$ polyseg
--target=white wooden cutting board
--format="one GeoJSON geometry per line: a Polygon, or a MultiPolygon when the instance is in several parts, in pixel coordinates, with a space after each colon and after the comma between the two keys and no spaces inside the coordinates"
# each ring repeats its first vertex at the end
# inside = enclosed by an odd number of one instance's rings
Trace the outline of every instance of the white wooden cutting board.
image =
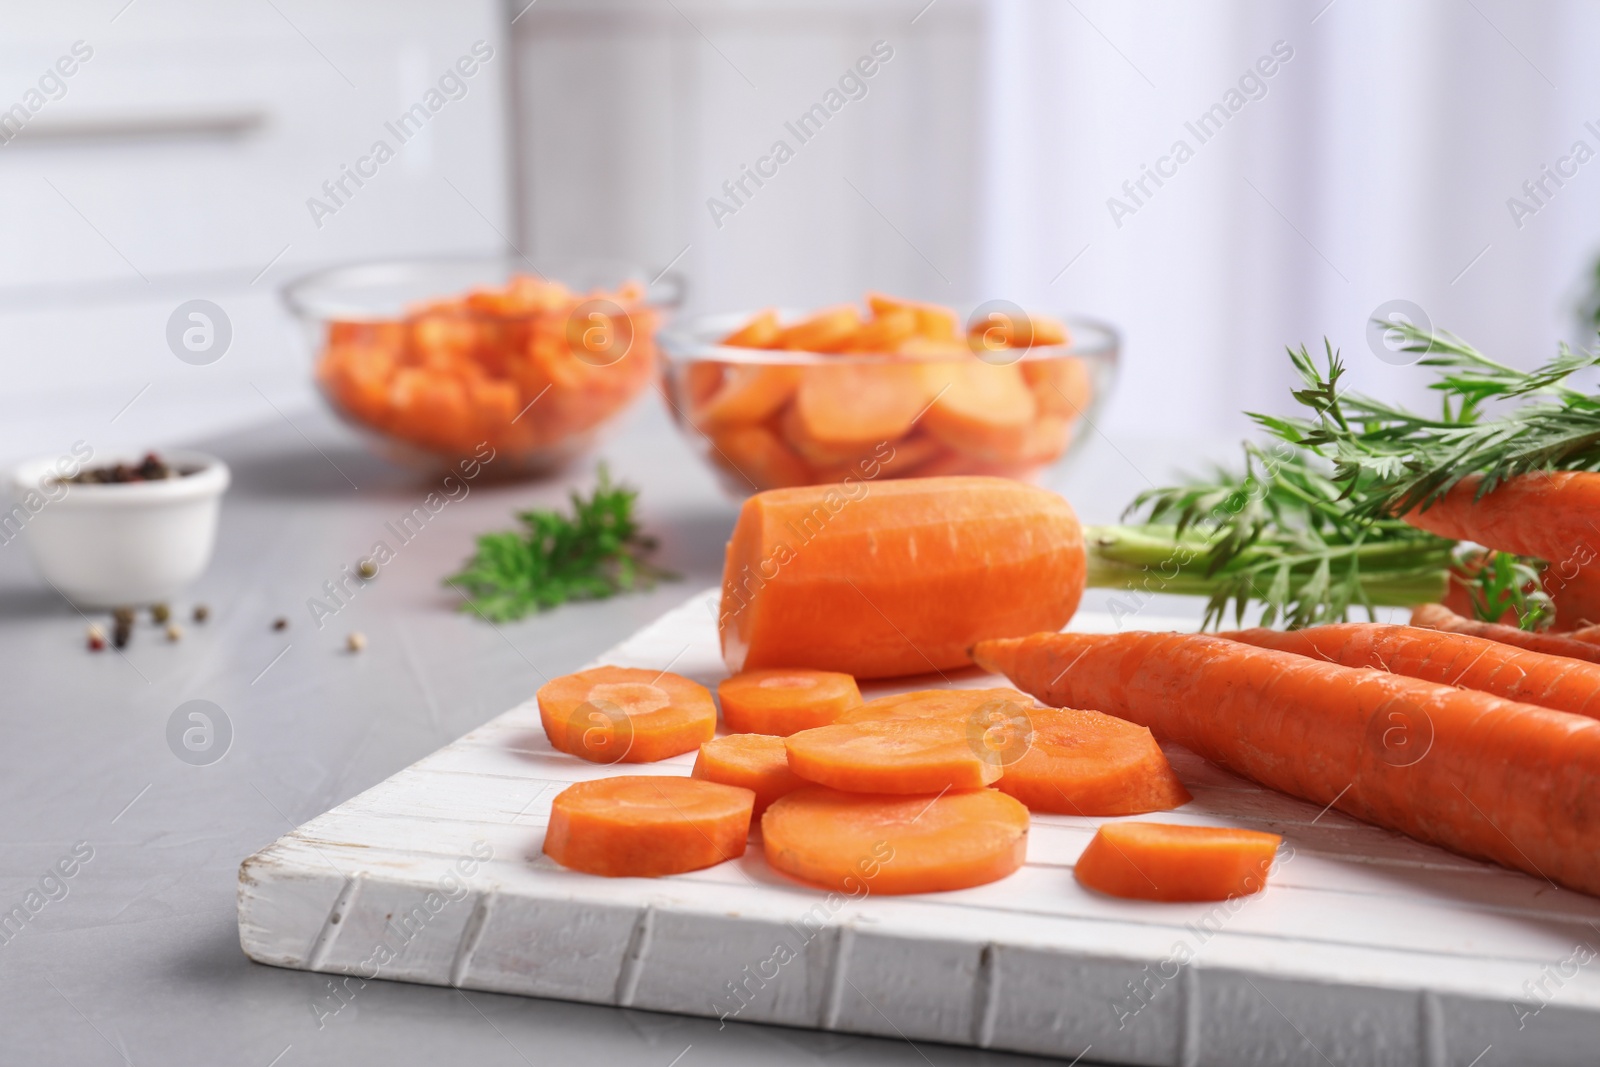
{"type": "MultiPolygon", "coordinates": [[[[241,944],[252,959],[278,966],[709,1016],[1136,1064],[1418,1065],[1597,1064],[1600,1051],[1600,901],[1497,867],[1475,863],[1252,785],[1174,747],[1167,754],[1196,799],[1162,821],[1261,828],[1284,835],[1278,866],[1265,893],[1223,905],[1154,904],[1099,897],[1076,884],[1071,867],[1101,819],[1035,815],[1024,869],[993,885],[939,895],[834,897],[790,881],[766,865],[757,840],[741,860],[667,879],[607,879],[566,871],[540,853],[551,800],[566,784],[612,773],[687,775],[693,756],[622,768],[595,766],[551,749],[532,699],[277,841],[241,865],[238,905],[241,944]]],[[[714,630],[714,594],[704,593],[629,638],[598,662],[675,671],[711,685],[723,675],[714,630]]],[[[952,680],[963,687],[1002,684],[974,670],[952,680]]],[[[1111,629],[1108,617],[1079,617],[1073,628],[1111,629]]],[[[944,684],[937,676],[894,689],[944,684]]]]}

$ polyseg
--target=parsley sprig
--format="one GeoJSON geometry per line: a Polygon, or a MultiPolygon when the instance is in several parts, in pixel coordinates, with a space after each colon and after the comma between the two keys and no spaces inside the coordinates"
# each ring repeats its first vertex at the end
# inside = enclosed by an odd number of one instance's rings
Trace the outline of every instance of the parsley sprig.
{"type": "Polygon", "coordinates": [[[530,510],[517,514],[523,529],[482,534],[477,539],[477,550],[460,572],[443,580],[465,594],[460,608],[494,622],[512,621],[575,600],[605,599],[622,592],[651,587],[658,580],[675,577],[645,559],[657,544],[643,533],[633,511],[638,491],[611,482],[607,469],[601,465],[596,486],[588,497],[571,492],[572,515],[553,510],[530,510]]]}

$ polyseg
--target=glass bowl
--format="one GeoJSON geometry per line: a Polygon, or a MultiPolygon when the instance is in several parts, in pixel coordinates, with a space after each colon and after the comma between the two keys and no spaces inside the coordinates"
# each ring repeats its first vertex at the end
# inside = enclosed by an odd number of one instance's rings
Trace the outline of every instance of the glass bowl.
{"type": "MultiPolygon", "coordinates": [[[[1120,346],[1118,332],[1104,324],[1076,316],[1057,319],[1067,327],[1066,343],[1013,348],[985,348],[978,334],[937,351],[840,354],[727,346],[719,341],[751,321],[753,313],[707,316],[661,334],[663,390],[674,420],[696,451],[713,467],[727,492],[740,497],[770,488],[883,478],[983,474],[1033,481],[1071,450],[1113,384],[1120,346]]],[[[783,313],[785,323],[801,315],[783,313]]]]}
{"type": "Polygon", "coordinates": [[[657,358],[655,334],[661,318],[681,300],[681,283],[675,275],[649,279],[642,270],[621,264],[595,262],[537,274],[522,260],[492,258],[395,261],[332,268],[286,284],[282,298],[304,327],[319,390],[334,410],[383,456],[423,471],[443,471],[470,457],[499,477],[547,473],[589,449],[607,424],[631,404],[651,381],[657,358]]]}

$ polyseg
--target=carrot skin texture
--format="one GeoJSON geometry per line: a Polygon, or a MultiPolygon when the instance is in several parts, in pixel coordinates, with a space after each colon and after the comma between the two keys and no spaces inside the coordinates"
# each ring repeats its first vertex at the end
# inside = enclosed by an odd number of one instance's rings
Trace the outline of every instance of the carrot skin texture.
{"type": "Polygon", "coordinates": [[[1256,629],[1218,634],[1230,640],[1293,653],[1349,667],[1369,667],[1419,679],[1486,692],[1496,696],[1600,720],[1600,665],[1561,656],[1549,655],[1466,634],[1413,627],[1362,623],[1320,625],[1296,631],[1256,629]]]}
{"type": "Polygon", "coordinates": [[[1481,622],[1458,615],[1440,604],[1419,605],[1412,611],[1411,626],[1437,631],[1474,636],[1530,651],[1600,664],[1600,646],[1566,636],[1526,631],[1506,624],[1481,622]]]}
{"type": "Polygon", "coordinates": [[[1054,493],[998,477],[945,477],[803,487],[759,493],[745,502],[727,549],[719,623],[724,658],[731,673],[764,668],[807,667],[874,678],[940,671],[970,664],[969,650],[977,640],[1061,628],[1076,610],[1085,583],[1086,561],[1081,528],[1068,502],[1054,493]]]}
{"type": "Polygon", "coordinates": [[[1590,522],[1600,511],[1600,472],[1552,472],[1516,476],[1506,480],[1478,500],[1479,476],[1464,478],[1433,504],[1407,513],[1404,520],[1416,527],[1449,538],[1474,541],[1487,547],[1535,557],[1556,565],[1574,558],[1593,560],[1600,552],[1600,534],[1590,522]]]}
{"type": "Polygon", "coordinates": [[[1132,632],[1115,635],[1051,634],[981,643],[975,651],[980,665],[1002,672],[1044,702],[1094,708],[1148,726],[1158,738],[1174,741],[1255,782],[1472,857],[1486,859],[1589,893],[1600,894],[1600,799],[1592,785],[1600,774],[1600,721],[1373,670],[1350,668],[1206,635],[1132,632]]]}
{"type": "Polygon", "coordinates": [[[1259,892],[1263,888],[1281,836],[1257,831],[1157,823],[1125,822],[1102,825],[1075,865],[1074,876],[1087,887],[1117,897],[1166,902],[1218,901],[1259,892]]]}

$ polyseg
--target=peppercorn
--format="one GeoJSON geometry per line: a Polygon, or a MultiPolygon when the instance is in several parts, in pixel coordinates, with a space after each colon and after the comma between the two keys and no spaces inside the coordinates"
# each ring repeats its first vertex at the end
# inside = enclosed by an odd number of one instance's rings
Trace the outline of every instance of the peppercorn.
{"type": "Polygon", "coordinates": [[[135,612],[133,608],[124,606],[115,608],[113,612],[113,618],[116,624],[130,626],[135,622],[135,612]]]}
{"type": "Polygon", "coordinates": [[[364,559],[359,562],[357,570],[361,578],[368,580],[375,578],[378,572],[378,565],[373,559],[364,559]]]}
{"type": "Polygon", "coordinates": [[[131,638],[132,628],[132,622],[119,618],[114,622],[112,637],[113,644],[118,649],[125,648],[131,638]]]}
{"type": "Polygon", "coordinates": [[[159,602],[150,606],[150,614],[153,621],[158,624],[164,624],[170,619],[170,608],[168,604],[164,602],[159,602]]]}
{"type": "Polygon", "coordinates": [[[366,647],[366,638],[360,631],[353,631],[348,635],[346,645],[348,651],[352,653],[358,653],[366,647]]]}
{"type": "Polygon", "coordinates": [[[165,630],[165,635],[169,642],[177,642],[183,637],[183,630],[181,626],[176,623],[169,623],[165,630]]]}
{"type": "Polygon", "coordinates": [[[90,651],[98,652],[104,649],[106,642],[104,629],[98,624],[90,624],[87,630],[87,646],[90,651]]]}
{"type": "Polygon", "coordinates": [[[192,615],[194,623],[204,623],[209,618],[209,610],[206,604],[196,604],[193,609],[192,615]]]}
{"type": "Polygon", "coordinates": [[[286,617],[277,617],[272,624],[273,631],[282,631],[288,628],[289,623],[286,617]]]}

